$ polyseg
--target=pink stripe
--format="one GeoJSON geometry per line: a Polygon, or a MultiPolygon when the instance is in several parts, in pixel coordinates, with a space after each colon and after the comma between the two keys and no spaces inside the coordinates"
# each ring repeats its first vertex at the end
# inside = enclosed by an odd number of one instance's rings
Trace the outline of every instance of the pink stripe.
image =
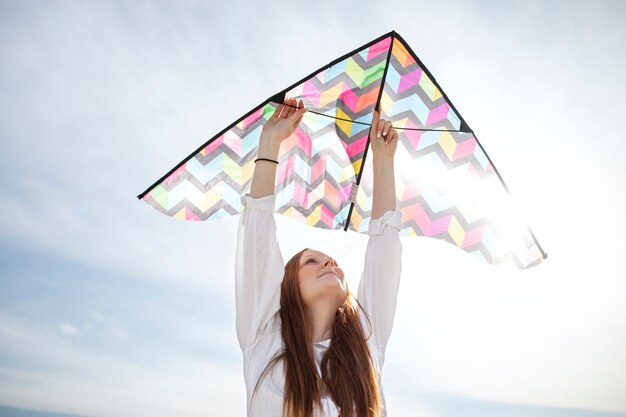
{"type": "Polygon", "coordinates": [[[374,58],[382,53],[387,52],[391,43],[391,37],[388,37],[369,47],[368,51],[367,58],[368,61],[374,58]]]}
{"type": "Polygon", "coordinates": [[[278,184],[284,183],[286,179],[290,177],[294,171],[294,166],[295,154],[285,162],[280,164],[277,171],[278,184]]]}
{"type": "Polygon", "coordinates": [[[399,93],[416,85],[419,81],[421,77],[422,72],[422,68],[418,68],[413,71],[402,75],[397,92],[399,93]]]}
{"type": "Polygon", "coordinates": [[[430,225],[430,218],[426,214],[420,204],[415,204],[414,215],[413,217],[418,227],[421,231],[423,235],[428,236],[428,232],[430,225]]]}
{"type": "Polygon", "coordinates": [[[225,144],[241,157],[242,155],[242,146],[243,142],[240,137],[231,130],[228,130],[224,135],[223,140],[224,144],[225,144]]]}
{"type": "Polygon", "coordinates": [[[303,95],[308,101],[310,103],[309,106],[319,108],[320,92],[310,80],[304,83],[303,88],[303,95]]]}
{"type": "Polygon", "coordinates": [[[447,231],[452,215],[449,215],[440,219],[432,221],[420,205],[416,203],[414,213],[415,211],[414,218],[416,223],[418,227],[421,231],[424,236],[434,236],[446,231],[447,231]]]}
{"type": "Polygon", "coordinates": [[[352,188],[352,183],[350,183],[343,187],[341,187],[341,199],[338,203],[338,205],[342,205],[341,204],[349,199],[352,188]]]}
{"type": "Polygon", "coordinates": [[[209,144],[204,148],[204,152],[206,156],[207,155],[209,154],[221,145],[223,144],[223,142],[224,136],[222,135],[209,144]]]}
{"type": "Polygon", "coordinates": [[[325,162],[323,158],[320,158],[311,168],[311,174],[310,183],[317,181],[319,177],[323,175],[325,172],[325,162]]]}
{"type": "Polygon", "coordinates": [[[296,143],[299,148],[303,150],[306,155],[310,158],[312,147],[311,139],[299,126],[296,131],[296,143]]]}
{"type": "Polygon", "coordinates": [[[326,205],[322,205],[321,210],[321,218],[324,223],[331,228],[332,228],[335,215],[326,205]]]}
{"type": "Polygon", "coordinates": [[[169,183],[173,181],[180,175],[186,172],[186,163],[180,167],[173,172],[163,181],[163,185],[167,185],[169,183]]]}
{"type": "Polygon", "coordinates": [[[359,97],[352,90],[349,90],[342,92],[340,97],[341,99],[352,112],[356,112],[356,108],[358,103],[359,97]]]}
{"type": "Polygon", "coordinates": [[[427,120],[426,124],[429,125],[431,124],[447,118],[449,110],[449,105],[445,102],[430,111],[427,120]]]}
{"type": "MultiPolygon", "coordinates": [[[[419,144],[419,142],[423,132],[422,131],[408,130],[403,130],[405,131],[401,131],[407,139],[411,144],[413,150],[416,150],[419,144]]],[[[414,127],[416,127],[409,119],[409,122],[406,127],[416,128],[414,127]]]]}
{"type": "Polygon", "coordinates": [[[442,233],[448,230],[449,225],[452,215],[448,215],[448,216],[432,221],[430,225],[429,232],[429,236],[434,236],[442,233]]]}
{"type": "Polygon", "coordinates": [[[349,158],[353,158],[353,156],[358,154],[364,151],[367,142],[368,136],[366,131],[363,137],[354,141],[346,147],[346,150],[349,158]]]}
{"type": "Polygon", "coordinates": [[[304,188],[298,183],[294,181],[294,186],[293,199],[303,206],[304,208],[308,208],[308,194],[304,188]]]}
{"type": "Polygon", "coordinates": [[[476,142],[474,138],[471,138],[467,140],[457,144],[452,160],[456,160],[464,157],[473,153],[476,146],[476,142]]]}
{"type": "Polygon", "coordinates": [[[247,127],[257,121],[261,116],[263,111],[263,107],[253,113],[243,120],[243,130],[247,129],[247,127]]]}
{"type": "Polygon", "coordinates": [[[461,248],[465,248],[475,244],[481,241],[484,233],[485,225],[481,225],[465,233],[464,239],[461,245],[461,248]]]}
{"type": "Polygon", "coordinates": [[[187,208],[185,208],[185,219],[188,220],[196,221],[200,221],[200,218],[187,208]]]}

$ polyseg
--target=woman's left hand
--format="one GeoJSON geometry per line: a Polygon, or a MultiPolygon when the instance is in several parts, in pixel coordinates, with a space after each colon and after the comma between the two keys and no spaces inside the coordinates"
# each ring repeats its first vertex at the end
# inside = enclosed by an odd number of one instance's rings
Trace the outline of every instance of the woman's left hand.
{"type": "Polygon", "coordinates": [[[370,142],[374,158],[385,158],[393,160],[397,146],[398,138],[398,132],[392,127],[391,122],[380,119],[380,114],[373,108],[373,116],[370,134],[370,142]]]}

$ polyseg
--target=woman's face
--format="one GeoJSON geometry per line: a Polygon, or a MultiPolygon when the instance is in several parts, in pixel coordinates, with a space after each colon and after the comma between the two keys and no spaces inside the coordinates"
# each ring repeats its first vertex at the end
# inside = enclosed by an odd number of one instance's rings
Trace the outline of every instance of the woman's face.
{"type": "Polygon", "coordinates": [[[330,303],[338,308],[343,304],[347,296],[347,287],[343,270],[338,265],[334,259],[324,253],[314,250],[306,249],[300,259],[300,268],[298,273],[300,293],[303,300],[306,306],[310,307],[320,303],[330,303]]]}

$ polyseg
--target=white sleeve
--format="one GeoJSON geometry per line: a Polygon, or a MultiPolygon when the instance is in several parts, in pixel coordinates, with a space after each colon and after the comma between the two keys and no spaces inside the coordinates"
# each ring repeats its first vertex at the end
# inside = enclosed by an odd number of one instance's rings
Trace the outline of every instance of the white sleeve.
{"type": "MultiPolygon", "coordinates": [[[[364,270],[359,285],[357,299],[371,320],[373,342],[378,351],[381,367],[384,361],[384,353],[393,325],[396,308],[401,271],[401,264],[402,246],[399,235],[401,227],[401,213],[397,210],[385,212],[382,217],[370,220],[368,233],[369,239],[365,257],[364,270]]],[[[369,329],[365,327],[366,337],[369,329]]]]}
{"type": "Polygon", "coordinates": [[[276,236],[276,225],[274,217],[275,203],[275,194],[256,199],[247,194],[241,198],[244,208],[239,220],[237,239],[235,278],[236,318],[236,327],[238,340],[242,351],[254,345],[258,334],[267,324],[272,317],[280,309],[280,286],[284,272],[284,264],[276,236]]]}

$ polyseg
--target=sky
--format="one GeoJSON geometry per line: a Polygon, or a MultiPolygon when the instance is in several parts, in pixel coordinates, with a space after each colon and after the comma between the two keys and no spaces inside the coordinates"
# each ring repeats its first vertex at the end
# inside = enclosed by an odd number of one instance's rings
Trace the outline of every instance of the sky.
{"type": "MultiPolygon", "coordinates": [[[[261,102],[334,59],[394,29],[420,57],[477,136],[497,168],[549,259],[523,272],[490,266],[441,241],[403,236],[403,271],[394,328],[387,350],[383,381],[390,416],[457,417],[626,417],[626,286],[623,265],[626,200],[626,135],[621,127],[626,109],[625,1],[490,1],[284,2],[0,1],[0,214],[0,417],[245,416],[246,402],[241,357],[234,329],[234,255],[238,216],[205,223],[173,221],[135,197],[201,144],[261,102]]],[[[314,229],[277,215],[279,241],[286,259],[306,245],[333,255],[343,267],[352,289],[358,284],[367,241],[364,235],[314,229]]]]}

